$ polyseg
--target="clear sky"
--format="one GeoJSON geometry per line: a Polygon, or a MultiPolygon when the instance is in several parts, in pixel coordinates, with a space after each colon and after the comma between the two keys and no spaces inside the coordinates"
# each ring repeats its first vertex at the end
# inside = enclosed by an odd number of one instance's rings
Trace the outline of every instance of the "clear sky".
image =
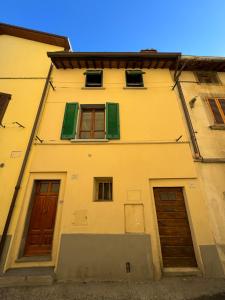
{"type": "Polygon", "coordinates": [[[0,22],[7,23],[48,32],[68,36],[71,42],[74,51],[139,51],[140,49],[153,48],[159,51],[170,52],[182,52],[183,54],[225,56],[225,0],[117,0],[54,0],[32,0],[28,1],[22,0],[2,0],[0,8],[0,22]]]}

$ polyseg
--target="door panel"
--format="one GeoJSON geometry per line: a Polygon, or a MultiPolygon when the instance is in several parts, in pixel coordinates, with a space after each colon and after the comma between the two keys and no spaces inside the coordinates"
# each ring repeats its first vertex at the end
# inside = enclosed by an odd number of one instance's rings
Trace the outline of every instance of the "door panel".
{"type": "Polygon", "coordinates": [[[154,188],[154,194],[160,239],[163,263],[163,267],[195,267],[197,266],[189,224],[184,200],[182,188],[176,187],[177,188],[170,187],[168,188],[154,188]]]}
{"type": "Polygon", "coordinates": [[[39,256],[48,255],[51,253],[53,236],[54,232],[55,220],[57,207],[58,195],[60,182],[55,180],[36,181],[34,188],[33,205],[28,230],[24,253],[24,256],[39,256]]]}

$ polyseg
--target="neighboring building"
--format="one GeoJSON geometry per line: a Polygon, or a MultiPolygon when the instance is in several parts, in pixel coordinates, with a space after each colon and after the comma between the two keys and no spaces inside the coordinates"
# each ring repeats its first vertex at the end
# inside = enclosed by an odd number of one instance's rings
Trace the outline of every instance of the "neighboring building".
{"type": "Polygon", "coordinates": [[[50,67],[50,62],[46,55],[47,51],[69,50],[69,45],[68,38],[37,31],[0,23],[0,47],[1,51],[0,62],[0,159],[0,236],[1,251],[5,247],[5,255],[3,252],[0,267],[0,274],[4,265],[6,251],[13,233],[8,227],[8,214],[10,215],[16,195],[20,188],[20,179],[26,155],[26,150],[29,154],[29,145],[32,146],[32,134],[37,113],[40,108],[42,94],[50,67]],[[8,232],[8,237],[5,236],[8,232]]]}
{"type": "Polygon", "coordinates": [[[187,56],[182,56],[180,67],[184,66],[179,80],[178,87],[181,96],[192,141],[192,146],[194,154],[194,159],[200,181],[204,199],[208,207],[210,218],[211,227],[225,272],[225,87],[225,59],[221,57],[209,57],[187,56]]]}
{"type": "Polygon", "coordinates": [[[208,221],[208,214],[192,154],[184,120],[176,93],[172,88],[174,84],[170,70],[174,70],[180,57],[180,53],[159,53],[155,51],[143,51],[139,53],[79,53],[62,51],[47,53],[54,65],[51,82],[52,86],[48,93],[37,134],[39,138],[32,149],[11,225],[11,241],[4,268],[8,273],[11,269],[38,268],[53,268],[58,280],[86,280],[90,279],[109,280],[135,279],[140,280],[159,278],[165,273],[200,274],[210,277],[218,277],[223,276],[222,268],[208,221]]]}

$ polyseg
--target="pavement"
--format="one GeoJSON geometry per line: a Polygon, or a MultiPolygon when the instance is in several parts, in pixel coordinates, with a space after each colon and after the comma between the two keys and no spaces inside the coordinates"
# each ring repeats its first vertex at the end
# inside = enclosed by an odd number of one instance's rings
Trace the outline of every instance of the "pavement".
{"type": "Polygon", "coordinates": [[[225,279],[207,279],[195,277],[174,277],[172,278],[164,278],[158,281],[140,282],[86,282],[80,283],[76,282],[58,283],[54,283],[46,286],[28,286],[8,287],[0,288],[0,300],[72,300],[153,300],[190,300],[194,299],[203,300],[225,300],[225,279]]]}

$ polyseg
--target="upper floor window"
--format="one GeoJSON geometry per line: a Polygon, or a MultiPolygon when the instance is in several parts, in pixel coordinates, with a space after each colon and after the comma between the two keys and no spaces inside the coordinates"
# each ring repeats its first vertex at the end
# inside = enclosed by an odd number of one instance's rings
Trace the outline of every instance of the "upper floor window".
{"type": "Polygon", "coordinates": [[[213,116],[215,124],[225,124],[225,99],[219,98],[211,98],[207,100],[213,116]]]}
{"type": "Polygon", "coordinates": [[[61,134],[61,139],[68,140],[75,139],[120,139],[120,131],[119,108],[119,103],[93,104],[84,104],[72,103],[66,103],[66,104],[62,129],[61,134]]]}
{"type": "Polygon", "coordinates": [[[11,99],[11,95],[10,94],[0,93],[0,124],[1,124],[6,110],[10,99],[11,99]]]}
{"type": "Polygon", "coordinates": [[[105,137],[105,105],[92,106],[90,107],[81,105],[80,125],[79,132],[79,138],[82,139],[104,139],[105,137]]]}
{"type": "Polygon", "coordinates": [[[220,82],[218,76],[216,72],[215,72],[200,71],[196,72],[196,75],[199,83],[204,83],[215,84],[219,84],[220,82]]]}
{"type": "Polygon", "coordinates": [[[103,77],[103,71],[101,70],[88,70],[84,73],[86,76],[85,87],[102,87],[103,77]]]}
{"type": "Polygon", "coordinates": [[[142,70],[126,70],[126,86],[129,87],[144,87],[143,79],[143,75],[141,74],[143,74],[142,70]]]}

